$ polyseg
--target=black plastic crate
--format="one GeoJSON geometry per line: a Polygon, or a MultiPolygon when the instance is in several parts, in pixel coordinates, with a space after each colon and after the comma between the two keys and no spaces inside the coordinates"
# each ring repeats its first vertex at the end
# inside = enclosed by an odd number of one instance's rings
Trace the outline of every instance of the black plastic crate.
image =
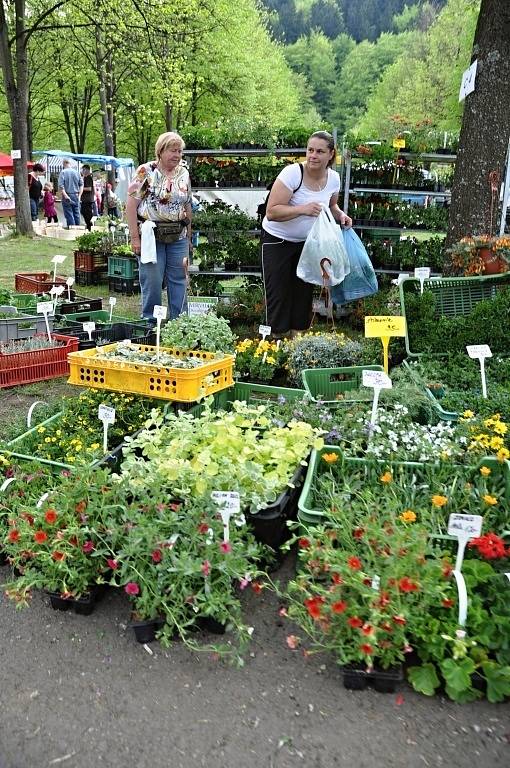
{"type": "Polygon", "coordinates": [[[81,286],[94,285],[98,285],[107,281],[108,277],[107,272],[103,267],[92,271],[75,270],[75,283],[81,286]]]}
{"type": "Polygon", "coordinates": [[[120,293],[124,295],[133,295],[141,293],[140,281],[136,278],[108,277],[109,293],[120,293]]]}
{"type": "Polygon", "coordinates": [[[78,350],[90,349],[100,345],[125,340],[123,339],[142,340],[145,342],[147,329],[142,326],[138,323],[126,323],[114,323],[110,325],[104,325],[92,331],[90,340],[88,332],[84,331],[81,323],[74,323],[66,327],[66,335],[77,337],[79,341],[78,350]]]}
{"type": "Polygon", "coordinates": [[[75,295],[73,301],[66,301],[57,306],[56,315],[61,315],[68,314],[91,311],[102,310],[102,298],[88,298],[76,295],[75,295]]]}

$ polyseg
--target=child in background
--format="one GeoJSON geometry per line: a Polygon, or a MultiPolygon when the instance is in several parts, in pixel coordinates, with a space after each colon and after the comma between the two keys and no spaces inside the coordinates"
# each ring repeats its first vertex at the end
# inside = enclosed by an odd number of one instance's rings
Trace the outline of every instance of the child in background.
{"type": "Polygon", "coordinates": [[[44,192],[43,199],[43,205],[44,215],[46,216],[48,224],[52,223],[58,223],[58,218],[56,209],[55,204],[55,197],[53,193],[53,185],[49,182],[45,183],[43,188],[44,192]]]}

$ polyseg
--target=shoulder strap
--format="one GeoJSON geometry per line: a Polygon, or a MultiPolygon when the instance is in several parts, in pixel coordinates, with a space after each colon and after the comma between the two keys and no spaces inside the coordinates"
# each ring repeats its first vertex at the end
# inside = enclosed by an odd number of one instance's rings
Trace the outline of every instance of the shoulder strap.
{"type": "Polygon", "coordinates": [[[299,163],[300,171],[301,176],[300,181],[297,187],[293,190],[293,194],[299,190],[302,185],[303,181],[304,173],[304,167],[302,163],[299,163]]]}

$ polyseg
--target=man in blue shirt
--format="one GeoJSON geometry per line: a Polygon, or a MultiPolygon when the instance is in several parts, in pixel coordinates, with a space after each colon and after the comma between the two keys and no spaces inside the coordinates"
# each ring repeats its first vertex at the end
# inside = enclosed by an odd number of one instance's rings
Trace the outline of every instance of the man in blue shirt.
{"type": "Polygon", "coordinates": [[[67,227],[74,225],[80,225],[80,202],[83,189],[83,180],[75,169],[71,167],[71,162],[68,158],[63,161],[63,169],[59,176],[58,185],[59,192],[61,196],[63,212],[66,220],[67,227]]]}

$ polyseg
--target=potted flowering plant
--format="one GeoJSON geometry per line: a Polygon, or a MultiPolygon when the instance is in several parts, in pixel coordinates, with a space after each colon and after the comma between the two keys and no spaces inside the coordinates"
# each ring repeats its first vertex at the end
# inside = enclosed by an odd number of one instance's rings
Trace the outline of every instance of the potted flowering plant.
{"type": "Polygon", "coordinates": [[[133,603],[132,624],[139,642],[152,641],[159,630],[159,639],[167,646],[176,636],[193,650],[204,650],[204,646],[189,636],[194,629],[201,627],[218,632],[233,631],[237,639],[237,649],[231,642],[215,645],[214,650],[222,655],[240,655],[252,632],[243,620],[238,588],[257,583],[257,564],[263,549],[254,542],[246,527],[246,521],[243,514],[231,517],[227,530],[222,521],[218,505],[210,499],[199,504],[191,502],[181,503],[168,502],[167,493],[156,494],[148,502],[144,493],[134,498],[120,520],[114,520],[111,527],[111,552],[107,562],[112,570],[112,583],[122,587],[133,603]]]}
{"type": "Polygon", "coordinates": [[[239,376],[249,378],[249,380],[255,382],[259,381],[266,382],[272,381],[285,364],[286,356],[285,345],[273,341],[246,339],[237,343],[236,350],[235,370],[239,376]]]}
{"type": "Polygon", "coordinates": [[[3,544],[10,563],[20,575],[7,586],[7,594],[20,606],[28,604],[33,589],[45,589],[50,595],[52,607],[63,611],[74,605],[76,612],[89,614],[93,609],[98,585],[104,584],[107,569],[103,538],[106,528],[104,520],[112,518],[112,509],[119,510],[121,503],[120,489],[109,484],[109,476],[104,469],[91,472],[86,471],[79,476],[61,476],[54,479],[53,485],[38,501],[32,496],[27,496],[24,503],[17,506],[16,515],[9,519],[9,529],[3,544]]]}
{"type": "MultiPolygon", "coordinates": [[[[426,530],[420,526],[414,526],[416,515],[408,510],[395,519],[373,514],[362,522],[348,519],[348,513],[340,514],[340,519],[332,512],[323,526],[308,529],[304,535],[301,531],[294,539],[298,544],[299,569],[297,577],[289,583],[287,593],[290,601],[288,615],[310,639],[312,651],[329,650],[335,654],[338,664],[344,668],[344,686],[349,687],[365,687],[368,678],[373,677],[376,689],[383,691],[393,690],[401,675],[400,665],[410,651],[414,625],[418,617],[433,603],[448,598],[453,587],[441,577],[442,564],[440,559],[432,555],[426,530]]],[[[294,645],[300,640],[293,638],[294,645]]]]}

